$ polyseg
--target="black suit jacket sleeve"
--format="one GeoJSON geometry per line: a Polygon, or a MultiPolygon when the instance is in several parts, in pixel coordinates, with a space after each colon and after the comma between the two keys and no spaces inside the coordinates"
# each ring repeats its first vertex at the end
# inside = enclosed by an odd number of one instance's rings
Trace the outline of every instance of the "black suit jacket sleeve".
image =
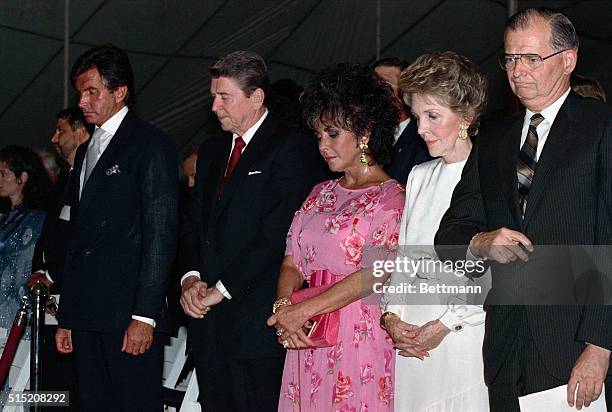
{"type": "Polygon", "coordinates": [[[141,206],[143,219],[141,263],[138,278],[133,314],[159,320],[161,310],[166,293],[168,277],[176,250],[178,223],[177,205],[178,187],[177,172],[178,168],[175,150],[169,139],[160,139],[160,145],[148,145],[142,149],[146,151],[147,160],[141,171],[141,206]]]}
{"type": "Polygon", "coordinates": [[[198,158],[200,161],[196,163],[196,183],[192,195],[188,198],[181,211],[180,230],[178,240],[178,248],[176,262],[177,281],[180,282],[181,278],[189,271],[198,271],[202,280],[206,281],[205,275],[200,268],[200,238],[201,222],[197,215],[202,213],[202,192],[204,185],[202,182],[202,177],[206,172],[202,167],[204,162],[202,161],[207,154],[203,151],[204,145],[198,150],[198,158]]]}
{"type": "Polygon", "coordinates": [[[609,114],[607,124],[603,131],[598,152],[598,205],[596,229],[596,244],[598,249],[597,258],[597,264],[607,289],[603,292],[607,294],[606,305],[598,305],[586,306],[582,315],[577,335],[578,340],[591,343],[612,350],[612,310],[609,287],[612,276],[612,232],[612,161],[610,157],[612,153],[612,119],[609,114]]]}
{"type": "MultiPolygon", "coordinates": [[[[244,253],[238,253],[239,258],[234,261],[229,269],[232,273],[225,277],[222,272],[220,279],[234,300],[239,301],[249,293],[253,283],[258,281],[257,275],[269,269],[270,262],[275,260],[280,251],[284,251],[286,246],[286,236],[294,214],[315,184],[321,181],[326,177],[316,152],[312,147],[312,140],[307,136],[300,134],[283,140],[285,146],[276,160],[274,169],[275,175],[271,182],[270,193],[275,195],[268,197],[267,211],[265,215],[261,216],[259,231],[243,249],[244,253]]],[[[279,267],[272,269],[278,272],[279,267]]]]}
{"type": "Polygon", "coordinates": [[[51,218],[51,214],[47,214],[43,227],[41,234],[35,246],[32,261],[32,265],[31,272],[34,273],[38,271],[45,271],[46,268],[43,257],[43,246],[45,235],[48,230],[49,222],[51,218]]]}
{"type": "Polygon", "coordinates": [[[485,212],[478,175],[478,158],[479,146],[476,142],[473,147],[462,173],[461,179],[454,190],[450,206],[443,217],[435,237],[435,248],[438,255],[442,260],[465,260],[468,246],[473,236],[487,228],[485,212]]]}

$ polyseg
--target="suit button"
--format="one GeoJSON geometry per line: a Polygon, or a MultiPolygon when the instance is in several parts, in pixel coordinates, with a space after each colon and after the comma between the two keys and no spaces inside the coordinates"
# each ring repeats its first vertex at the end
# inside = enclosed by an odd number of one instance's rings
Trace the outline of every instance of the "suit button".
{"type": "Polygon", "coordinates": [[[206,246],[209,247],[211,246],[211,242],[210,240],[206,240],[205,243],[206,246]]]}

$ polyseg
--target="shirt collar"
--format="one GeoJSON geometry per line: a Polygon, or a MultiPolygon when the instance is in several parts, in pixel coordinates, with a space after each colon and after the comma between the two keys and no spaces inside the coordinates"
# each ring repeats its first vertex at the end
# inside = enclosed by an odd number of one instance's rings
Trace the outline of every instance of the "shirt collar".
{"type": "MultiPolygon", "coordinates": [[[[544,118],[548,124],[552,125],[561,107],[565,101],[570,92],[571,88],[569,88],[565,93],[549,106],[541,111],[540,113],[544,118]]],[[[531,118],[535,113],[526,108],[525,121],[529,122],[531,118]]]]}
{"type": "MultiPolygon", "coordinates": [[[[124,118],[128,112],[128,108],[126,105],[100,126],[102,129],[111,135],[114,136],[124,118]]],[[[95,126],[96,131],[99,127],[95,126]]]]}
{"type": "MultiPolygon", "coordinates": [[[[250,141],[267,116],[268,112],[267,108],[266,108],[263,115],[261,117],[258,121],[241,136],[246,146],[250,141]]],[[[234,133],[233,134],[233,141],[239,135],[235,133],[234,133]]]]}
{"type": "Polygon", "coordinates": [[[394,145],[399,139],[399,138],[411,120],[409,116],[408,118],[403,121],[399,123],[398,127],[396,129],[394,136],[394,145]]]}

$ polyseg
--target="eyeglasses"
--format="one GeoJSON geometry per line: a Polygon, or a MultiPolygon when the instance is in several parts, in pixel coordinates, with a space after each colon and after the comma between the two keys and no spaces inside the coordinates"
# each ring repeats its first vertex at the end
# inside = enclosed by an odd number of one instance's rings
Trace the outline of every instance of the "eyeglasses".
{"type": "Polygon", "coordinates": [[[545,57],[541,57],[540,55],[536,54],[504,54],[500,55],[499,60],[500,65],[502,69],[507,71],[512,70],[515,68],[517,60],[521,60],[522,64],[531,69],[536,69],[541,66],[544,61],[561,53],[570,49],[565,49],[556,52],[545,57]]]}

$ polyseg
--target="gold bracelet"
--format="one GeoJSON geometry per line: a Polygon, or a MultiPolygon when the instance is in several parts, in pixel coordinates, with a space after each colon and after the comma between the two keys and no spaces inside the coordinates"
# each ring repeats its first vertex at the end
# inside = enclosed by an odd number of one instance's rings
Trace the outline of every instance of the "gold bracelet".
{"type": "Polygon", "coordinates": [[[385,321],[387,317],[395,317],[399,319],[400,318],[399,315],[396,314],[390,311],[385,311],[380,317],[379,323],[381,328],[384,330],[387,330],[385,325],[385,321]]]}
{"type": "Polygon", "coordinates": [[[275,314],[281,306],[290,305],[291,305],[291,301],[288,298],[284,297],[282,298],[280,298],[275,301],[272,307],[272,313],[275,314]]]}

